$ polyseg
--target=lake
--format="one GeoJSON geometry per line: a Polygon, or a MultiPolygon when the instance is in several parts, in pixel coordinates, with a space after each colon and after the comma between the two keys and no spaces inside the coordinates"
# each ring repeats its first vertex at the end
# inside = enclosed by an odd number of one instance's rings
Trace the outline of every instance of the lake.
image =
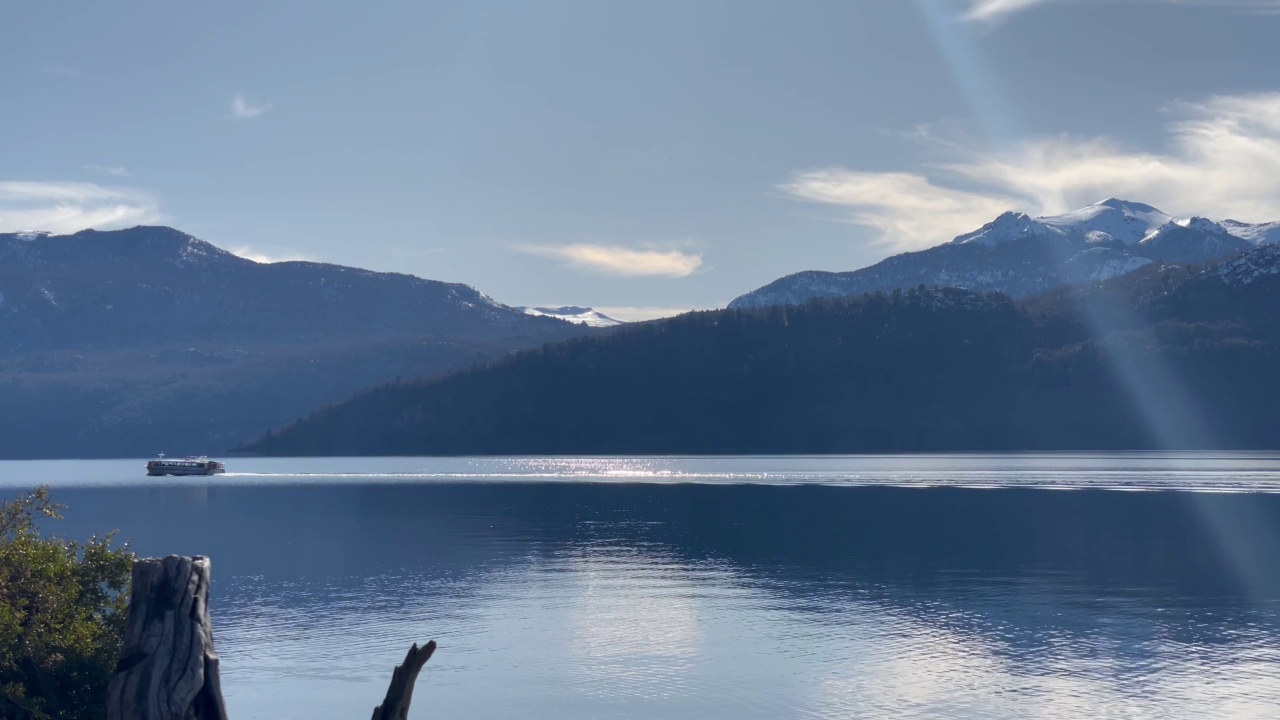
{"type": "Polygon", "coordinates": [[[1278,717],[1280,705],[1280,455],[1125,454],[794,458],[427,459],[423,458],[229,459],[229,475],[211,478],[145,478],[141,461],[0,462],[0,497],[46,482],[69,508],[57,532],[74,537],[117,529],[142,555],[205,554],[213,561],[212,610],[228,708],[233,720],[367,717],[411,642],[435,639],[441,646],[418,682],[414,716],[437,718],[893,718],[1278,717]]]}

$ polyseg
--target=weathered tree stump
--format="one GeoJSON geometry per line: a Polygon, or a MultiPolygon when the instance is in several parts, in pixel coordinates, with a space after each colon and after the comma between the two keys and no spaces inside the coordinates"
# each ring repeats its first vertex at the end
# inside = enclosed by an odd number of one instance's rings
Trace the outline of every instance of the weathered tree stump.
{"type": "Polygon", "coordinates": [[[208,606],[210,563],[207,558],[170,556],[163,559],[139,559],[134,562],[132,574],[132,592],[121,656],[108,690],[108,720],[228,720],[219,684],[219,659],[214,649],[208,606]]]}
{"type": "Polygon", "coordinates": [[[408,652],[403,663],[394,669],[392,679],[383,703],[374,709],[372,720],[407,720],[415,682],[422,668],[436,650],[435,641],[430,641],[421,648],[415,643],[408,652]]]}
{"type": "MultiPolygon", "coordinates": [[[[170,556],[163,559],[138,559],[133,564],[131,597],[121,656],[108,689],[108,720],[228,720],[220,688],[219,659],[214,649],[208,605],[210,566],[209,558],[170,556]]],[[[413,644],[401,665],[396,667],[384,701],[374,711],[373,720],[407,720],[416,678],[437,647],[432,640],[422,647],[413,644]]]]}

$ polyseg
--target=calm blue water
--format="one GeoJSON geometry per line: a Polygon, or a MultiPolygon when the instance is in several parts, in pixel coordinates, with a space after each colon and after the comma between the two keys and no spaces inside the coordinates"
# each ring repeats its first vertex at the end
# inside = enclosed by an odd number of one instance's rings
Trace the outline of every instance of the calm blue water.
{"type": "Polygon", "coordinates": [[[0,497],[37,483],[49,483],[70,508],[59,532],[76,536],[118,528],[141,554],[207,554],[214,560],[214,622],[229,710],[235,719],[367,717],[410,642],[435,638],[441,647],[418,683],[414,716],[449,718],[683,718],[1280,717],[1280,458],[1262,455],[1144,455],[679,459],[232,459],[228,476],[194,479],[145,479],[141,461],[0,462],[0,497]]]}

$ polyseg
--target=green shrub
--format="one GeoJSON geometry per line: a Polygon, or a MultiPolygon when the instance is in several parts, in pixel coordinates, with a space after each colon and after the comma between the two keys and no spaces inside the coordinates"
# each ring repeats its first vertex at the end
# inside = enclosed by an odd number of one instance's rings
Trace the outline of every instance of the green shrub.
{"type": "Polygon", "coordinates": [[[132,556],[127,547],[111,548],[112,535],[79,543],[44,534],[36,523],[61,519],[60,506],[52,502],[47,488],[42,487],[13,501],[0,501],[0,718],[96,720],[106,717],[106,689],[119,654],[126,613],[132,556]]]}

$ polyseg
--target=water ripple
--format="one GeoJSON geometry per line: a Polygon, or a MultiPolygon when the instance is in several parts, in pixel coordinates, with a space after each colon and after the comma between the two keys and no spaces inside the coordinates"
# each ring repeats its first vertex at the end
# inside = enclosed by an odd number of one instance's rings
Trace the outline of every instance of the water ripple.
{"type": "Polygon", "coordinates": [[[215,558],[212,607],[229,711],[237,719],[366,717],[410,643],[436,639],[440,645],[414,695],[419,714],[482,718],[692,720],[893,718],[1274,717],[1280,704],[1280,497],[1280,470],[1271,456],[1071,456],[692,459],[373,459],[236,461],[259,475],[138,484],[133,464],[24,465],[25,479],[64,485],[55,495],[70,506],[62,531],[73,538],[119,527],[143,554],[202,553],[215,558]],[[1178,492],[998,492],[957,487],[1214,491],[1210,494],[1178,492]]]}

